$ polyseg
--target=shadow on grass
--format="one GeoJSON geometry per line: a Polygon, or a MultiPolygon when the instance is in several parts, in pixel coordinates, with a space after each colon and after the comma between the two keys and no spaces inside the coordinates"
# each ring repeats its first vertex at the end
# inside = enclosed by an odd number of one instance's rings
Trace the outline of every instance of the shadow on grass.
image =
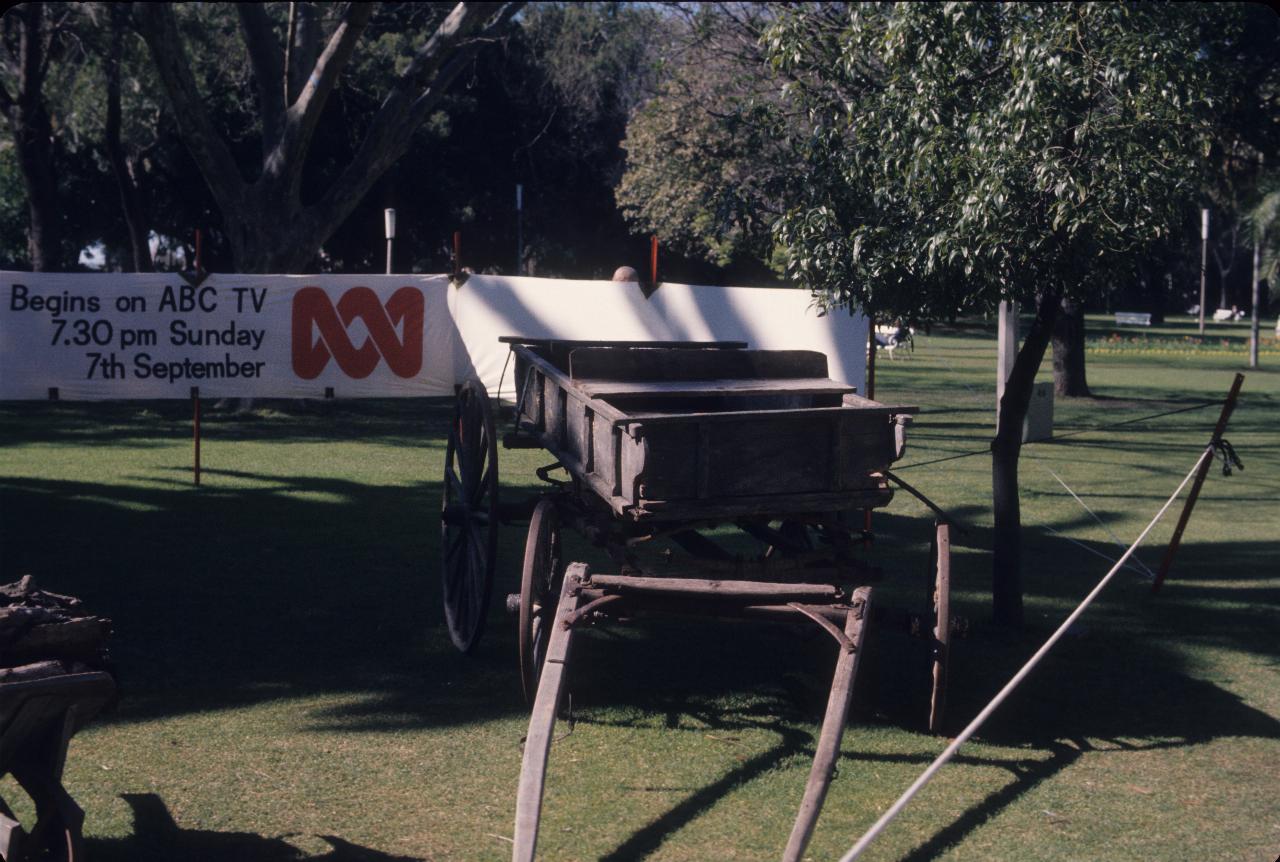
{"type": "MultiPolygon", "coordinates": [[[[312,714],[311,727],[355,731],[462,725],[522,714],[511,626],[497,624],[501,596],[513,589],[524,538],[519,526],[504,530],[491,628],[477,654],[465,659],[455,653],[444,631],[437,576],[439,483],[375,484],[345,479],[214,470],[205,489],[188,488],[179,478],[134,484],[0,477],[0,582],[30,570],[47,589],[80,595],[91,610],[114,618],[123,703],[114,721],[135,721],[331,692],[358,694],[358,701],[312,714]]],[[[1091,628],[1065,641],[982,731],[985,742],[1040,748],[1048,758],[990,762],[1013,771],[1014,782],[988,797],[916,851],[913,858],[929,858],[1078,758],[1085,740],[1110,740],[1116,745],[1185,746],[1232,735],[1280,739],[1280,724],[1219,686],[1191,676],[1187,651],[1205,645],[1280,657],[1274,618],[1280,591],[1271,578],[1275,545],[1266,541],[1219,546],[1204,542],[1183,546],[1174,580],[1154,602],[1140,581],[1117,582],[1087,619],[1091,628]]],[[[666,726],[753,727],[777,731],[779,743],[690,794],[627,838],[607,858],[619,860],[644,856],[734,788],[801,754],[809,758],[835,658],[831,642],[815,629],[657,621],[617,636],[593,633],[576,656],[570,680],[582,721],[613,722],[612,715],[664,716],[666,726]]],[[[382,444],[438,447],[449,413],[373,403],[227,421],[219,430],[236,438],[277,442],[361,439],[382,444]]],[[[928,645],[873,626],[856,697],[862,722],[920,729],[928,712],[928,645]]],[[[1034,618],[1025,633],[1005,635],[980,629],[954,649],[949,728],[953,732],[978,711],[1057,623],[1055,618],[1034,618]]],[[[8,405],[0,409],[0,443],[48,441],[80,445],[150,445],[154,417],[116,405],[106,410],[45,406],[18,417],[8,405]]],[[[139,834],[123,842],[93,841],[94,858],[292,859],[288,843],[252,834],[179,833],[207,846],[207,853],[162,853],[148,836],[174,834],[159,799],[138,797],[139,834]]],[[[877,603],[921,608],[931,521],[878,512],[875,530],[892,540],[876,547],[872,561],[901,576],[877,587],[877,603]]],[[[1050,564],[1028,573],[1027,592],[1049,608],[1070,608],[1093,581],[1073,576],[1062,544],[1028,539],[1027,560],[1039,552],[1050,564]]],[[[976,528],[957,547],[957,614],[985,619],[990,531],[976,528]]],[[[845,736],[846,776],[856,777],[857,727],[845,736]]],[[[390,859],[337,844],[331,860],[390,859]]],[[[173,439],[189,434],[177,407],[168,404],[173,439]]],[[[961,505],[954,514],[967,521],[981,510],[961,505]]],[[[1083,513],[1056,527],[1091,523],[1083,513]]],[[[1110,545],[1085,543],[1112,556],[1110,545]]]]}
{"type": "Polygon", "coordinates": [[[316,862],[417,862],[411,858],[390,855],[352,844],[336,836],[317,836],[329,846],[329,851],[318,855],[307,854],[284,839],[297,836],[268,837],[252,833],[181,829],[173,819],[165,803],[157,794],[123,794],[133,813],[134,834],[124,839],[90,839],[86,841],[86,852],[96,862],[173,862],[178,859],[196,862],[316,862]]]}

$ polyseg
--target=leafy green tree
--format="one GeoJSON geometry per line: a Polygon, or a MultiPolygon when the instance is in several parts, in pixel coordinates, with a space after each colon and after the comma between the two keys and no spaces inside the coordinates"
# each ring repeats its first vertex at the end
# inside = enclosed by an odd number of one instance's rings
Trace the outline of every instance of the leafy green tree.
{"type": "Polygon", "coordinates": [[[751,260],[780,271],[772,231],[773,222],[784,211],[791,182],[790,159],[793,138],[805,128],[801,118],[784,114],[777,77],[769,72],[760,38],[774,16],[774,8],[766,4],[720,3],[676,8],[670,15],[670,56],[667,72],[652,98],[643,104],[627,124],[626,169],[615,192],[618,205],[633,228],[658,235],[673,250],[724,267],[751,260]]]}
{"type": "Polygon", "coordinates": [[[789,251],[788,272],[830,306],[856,305],[876,315],[922,322],[966,311],[989,311],[1003,298],[1029,303],[1036,313],[1006,384],[992,447],[994,531],[993,600],[996,622],[1017,626],[1022,620],[1018,466],[1022,429],[1034,382],[1064,299],[1079,301],[1102,292],[1118,273],[1129,273],[1135,255],[1168,230],[1197,188],[1198,157],[1205,137],[1209,67],[1199,59],[1197,19],[1205,8],[1122,4],[948,4],[852,5],[840,19],[789,14],[767,34],[771,58],[794,79],[787,94],[809,113],[815,126],[797,166],[801,203],[779,220],[778,235],[789,251]]]}

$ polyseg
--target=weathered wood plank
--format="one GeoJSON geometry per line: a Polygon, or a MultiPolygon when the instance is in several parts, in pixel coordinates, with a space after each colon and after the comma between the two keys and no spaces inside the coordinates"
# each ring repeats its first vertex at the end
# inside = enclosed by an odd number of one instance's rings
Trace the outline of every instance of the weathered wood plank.
{"type": "Polygon", "coordinates": [[[826,354],[815,351],[791,350],[628,350],[580,348],[572,351],[570,358],[570,376],[576,380],[645,381],[681,381],[729,378],[828,378],[826,354]]]}
{"type": "Polygon", "coordinates": [[[619,410],[621,417],[612,421],[620,425],[642,424],[647,425],[674,424],[689,422],[705,422],[732,424],[754,421],[759,418],[814,417],[835,414],[851,414],[868,417],[884,417],[884,422],[888,427],[888,418],[896,408],[886,407],[851,409],[847,406],[823,406],[817,407],[707,411],[651,410],[647,409],[619,410]]]}
{"type": "Polygon", "coordinates": [[[878,508],[888,504],[893,496],[892,490],[877,482],[874,486],[835,493],[753,495],[726,499],[665,501],[646,499],[633,507],[625,508],[625,514],[635,519],[653,518],[657,520],[689,520],[731,518],[753,515],[769,515],[777,517],[793,513],[828,513],[863,508],[878,508]]]}
{"type": "Polygon", "coordinates": [[[949,595],[950,591],[950,526],[940,522],[936,527],[937,564],[934,589],[935,624],[933,628],[934,648],[929,727],[931,733],[941,733],[946,701],[947,673],[951,635],[951,621],[949,595]]]}
{"type": "Polygon", "coordinates": [[[639,594],[701,596],[711,599],[741,599],[757,602],[820,601],[838,601],[844,595],[839,588],[828,584],[794,583],[769,583],[740,580],[723,580],[677,577],[653,577],[622,575],[592,575],[587,585],[625,594],[639,594]]]}
{"type": "Polygon", "coordinates": [[[724,378],[685,380],[641,380],[633,381],[603,380],[575,378],[576,388],[591,397],[602,398],[619,398],[629,396],[659,396],[669,398],[685,398],[715,396],[794,395],[843,395],[854,391],[854,387],[823,377],[790,377],[768,379],[740,378],[724,378]]]}
{"type": "Polygon", "coordinates": [[[526,737],[517,797],[513,854],[513,862],[533,862],[536,846],[548,758],[559,705],[562,696],[573,631],[563,624],[582,604],[578,587],[590,574],[585,563],[573,563],[568,567],[548,642],[546,656],[541,675],[526,737]]]}
{"type": "Polygon", "coordinates": [[[852,650],[842,649],[837,664],[814,760],[799,813],[783,855],[784,862],[800,862],[811,837],[831,782],[852,696],[854,683],[865,640],[866,626],[872,591],[868,586],[856,590],[853,604],[855,609],[847,614],[843,631],[853,645],[852,650]]]}

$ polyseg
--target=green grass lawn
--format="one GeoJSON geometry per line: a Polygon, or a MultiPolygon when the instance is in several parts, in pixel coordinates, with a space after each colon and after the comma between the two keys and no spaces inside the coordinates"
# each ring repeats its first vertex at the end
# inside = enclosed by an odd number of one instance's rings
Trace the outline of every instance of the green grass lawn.
{"type": "MultiPolygon", "coordinates": [[[[116,623],[112,646],[122,695],[118,709],[73,740],[65,782],[86,813],[93,860],[497,860],[507,858],[526,715],[517,675],[514,625],[501,611],[501,596],[517,588],[523,530],[504,530],[491,626],[475,656],[455,654],[444,630],[438,583],[438,506],[448,406],[423,401],[270,403],[245,416],[210,407],[205,416],[204,485],[193,488],[188,404],[0,404],[0,582],[30,571],[45,589],[77,595],[116,623]]],[[[1280,356],[1264,351],[1262,370],[1250,372],[1228,435],[1247,467],[1229,478],[1211,472],[1167,588],[1155,598],[1140,573],[1124,571],[1077,627],[865,856],[871,859],[1275,859],[1280,852],[1280,624],[1280,434],[1280,356]]],[[[1096,398],[1056,404],[1056,430],[1062,440],[1026,446],[1021,467],[1028,628],[1015,635],[990,628],[990,459],[983,455],[925,464],[984,448],[993,431],[994,327],[978,321],[917,335],[915,351],[878,367],[878,398],[921,405],[900,474],[971,527],[955,544],[956,603],[974,628],[955,648],[948,727],[958,732],[1076,604],[1120,553],[1111,534],[1129,543],[1193,465],[1218,415],[1216,406],[1095,432],[1086,430],[1221,399],[1244,361],[1245,324],[1211,324],[1207,342],[1185,348],[1195,322],[1118,330],[1104,317],[1090,318],[1089,376],[1096,398]],[[1098,515],[1103,527],[1059,483],[1060,478],[1098,515]]],[[[776,860],[803,792],[835,655],[829,638],[808,629],[674,620],[588,633],[578,645],[570,678],[575,723],[553,745],[540,843],[541,859],[776,860]]],[[[882,627],[873,630],[839,769],[808,855],[816,861],[838,858],[947,743],[925,733],[929,670],[924,644],[882,627]]],[[[874,562],[887,570],[876,603],[921,606],[932,516],[902,492],[875,519],[874,562]]],[[[501,452],[504,495],[529,494],[545,453],[501,452]]],[[[1155,569],[1174,524],[1170,514],[1138,556],[1155,569]]],[[[6,778],[0,795],[12,802],[20,795],[6,778]]]]}

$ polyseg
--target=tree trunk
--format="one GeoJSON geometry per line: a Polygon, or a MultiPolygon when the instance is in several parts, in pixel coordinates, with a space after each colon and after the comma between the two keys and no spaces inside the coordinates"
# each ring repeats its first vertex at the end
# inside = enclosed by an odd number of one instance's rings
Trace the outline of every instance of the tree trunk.
{"type": "Polygon", "coordinates": [[[992,589],[994,621],[999,626],[1020,627],[1023,621],[1021,569],[1021,535],[1018,466],[1024,421],[1029,405],[1036,375],[1051,338],[1061,299],[1059,293],[1044,294],[1038,299],[1037,314],[1017,355],[1001,401],[996,436],[992,442],[993,517],[993,574],[992,589]]]}
{"type": "Polygon", "coordinates": [[[133,272],[153,272],[154,268],[150,252],[147,226],[132,164],[126,155],[121,137],[121,95],[120,88],[122,43],[128,10],[124,3],[111,6],[111,30],[109,52],[106,65],[107,111],[104,133],[104,146],[117,186],[129,240],[133,272]]]}
{"type": "Polygon", "coordinates": [[[1085,323],[1082,309],[1076,302],[1063,298],[1061,305],[1061,311],[1053,328],[1052,355],[1055,395],[1069,397],[1087,397],[1091,395],[1087,382],[1085,354],[1085,323]]]}
{"type": "Polygon", "coordinates": [[[59,269],[61,250],[61,235],[57,197],[57,181],[53,157],[54,140],[51,122],[42,98],[42,84],[47,63],[45,55],[45,6],[40,3],[29,3],[14,8],[10,13],[20,19],[17,66],[17,94],[11,97],[5,90],[0,95],[0,104],[7,118],[27,194],[29,220],[28,243],[29,262],[33,271],[48,271],[59,269]]]}

